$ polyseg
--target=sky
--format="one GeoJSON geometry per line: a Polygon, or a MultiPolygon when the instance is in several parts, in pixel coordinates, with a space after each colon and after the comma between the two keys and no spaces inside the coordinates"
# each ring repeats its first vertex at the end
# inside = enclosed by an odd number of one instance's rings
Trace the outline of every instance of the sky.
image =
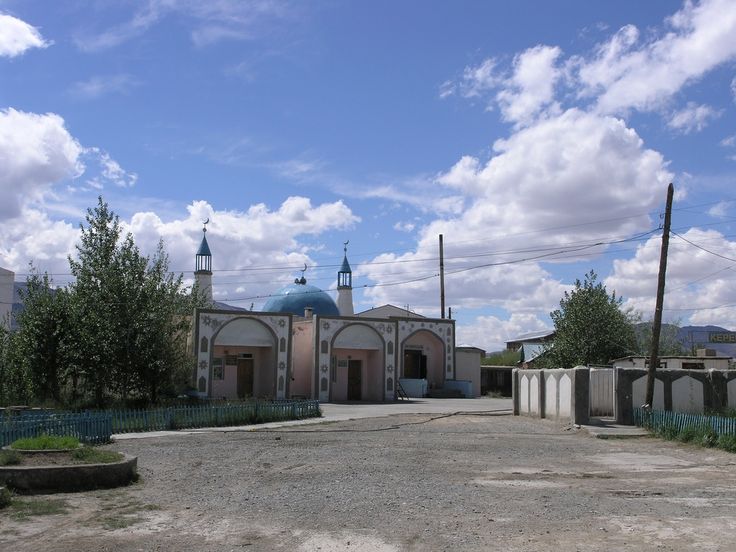
{"type": "Polygon", "coordinates": [[[664,318],[682,324],[717,324],[736,331],[736,3],[731,0],[619,2],[463,1],[294,2],[278,0],[0,1],[0,265],[25,280],[30,264],[62,286],[70,282],[68,255],[73,256],[87,209],[102,195],[145,254],[153,253],[159,240],[164,241],[172,268],[191,282],[204,219],[213,259],[215,299],[257,310],[270,295],[305,271],[309,283],[333,291],[345,241],[352,270],[356,312],[389,303],[429,316],[440,317],[439,234],[444,240],[446,303],[457,323],[457,342],[493,351],[518,334],[552,328],[549,314],[575,282],[590,271],[645,321],[653,317],[667,184],[675,187],[664,318]]]}

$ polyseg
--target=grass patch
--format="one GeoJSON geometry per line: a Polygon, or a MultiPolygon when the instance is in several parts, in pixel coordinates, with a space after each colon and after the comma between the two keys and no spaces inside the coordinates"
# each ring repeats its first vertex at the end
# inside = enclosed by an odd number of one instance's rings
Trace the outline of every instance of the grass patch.
{"type": "Polygon", "coordinates": [[[91,447],[83,447],[72,451],[71,455],[73,459],[86,463],[111,463],[121,461],[124,456],[120,453],[112,451],[96,449],[91,447]]]}
{"type": "Polygon", "coordinates": [[[736,453],[736,436],[732,435],[719,435],[711,426],[707,425],[689,426],[680,430],[673,424],[665,424],[660,427],[655,429],[649,428],[655,435],[664,439],[678,441],[685,443],[689,443],[706,448],[719,448],[728,452],[736,453]]]}
{"type": "Polygon", "coordinates": [[[69,505],[65,500],[59,499],[20,499],[16,498],[11,501],[10,508],[11,516],[17,520],[25,520],[32,516],[51,515],[65,514],[69,505]]]}
{"type": "Polygon", "coordinates": [[[2,450],[0,453],[0,466],[4,466],[17,465],[21,463],[22,457],[20,453],[16,451],[12,450],[2,450]]]}
{"type": "Polygon", "coordinates": [[[19,439],[10,444],[10,448],[20,450],[43,450],[66,449],[74,449],[79,447],[80,443],[78,438],[71,436],[60,436],[44,434],[36,437],[19,439]]]}

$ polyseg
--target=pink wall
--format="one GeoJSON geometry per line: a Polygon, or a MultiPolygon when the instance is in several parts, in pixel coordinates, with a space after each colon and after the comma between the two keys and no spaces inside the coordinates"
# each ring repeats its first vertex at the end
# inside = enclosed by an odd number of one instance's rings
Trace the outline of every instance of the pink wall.
{"type": "Polygon", "coordinates": [[[212,380],[212,396],[218,398],[237,399],[237,366],[224,366],[225,351],[230,355],[239,355],[243,353],[249,353],[253,355],[254,373],[253,391],[255,397],[261,398],[266,397],[274,397],[275,389],[274,375],[276,372],[274,364],[274,352],[273,347],[215,346],[213,352],[213,358],[223,358],[224,380],[212,380]]]}
{"type": "Polygon", "coordinates": [[[294,333],[292,340],[292,370],[290,386],[290,396],[316,397],[313,390],[314,382],[314,326],[312,320],[294,321],[293,328],[294,333]]]}
{"type": "MultiPolygon", "coordinates": [[[[445,367],[444,348],[442,343],[438,337],[428,331],[420,331],[407,338],[402,345],[404,350],[408,348],[421,346],[423,354],[427,356],[427,379],[428,383],[431,388],[439,388],[443,387],[445,379],[445,367]]],[[[401,355],[402,370],[403,368],[403,350],[402,349],[401,355]]]]}
{"type": "Polygon", "coordinates": [[[362,369],[361,378],[361,391],[362,401],[383,401],[383,377],[384,367],[381,361],[384,355],[380,351],[360,349],[336,349],[332,352],[337,357],[336,382],[332,382],[331,401],[347,401],[348,375],[348,366],[339,367],[339,361],[347,361],[349,356],[351,360],[360,360],[362,369]]]}

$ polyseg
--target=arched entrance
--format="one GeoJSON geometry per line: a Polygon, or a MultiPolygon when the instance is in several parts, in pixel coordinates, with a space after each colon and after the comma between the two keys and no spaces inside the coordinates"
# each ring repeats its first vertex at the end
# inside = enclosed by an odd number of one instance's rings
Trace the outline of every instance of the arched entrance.
{"type": "Polygon", "coordinates": [[[445,357],[445,346],[441,338],[433,332],[426,330],[418,330],[405,338],[401,345],[401,365],[400,378],[410,380],[426,380],[428,389],[440,389],[444,387],[446,362],[445,357]]]}
{"type": "Polygon", "coordinates": [[[252,397],[263,398],[276,398],[276,367],[279,342],[271,329],[260,321],[254,318],[240,317],[226,322],[212,338],[211,349],[211,379],[210,396],[214,398],[241,399],[252,397]]]}
{"type": "Polygon", "coordinates": [[[379,402],[384,400],[385,356],[385,343],[383,337],[373,328],[366,324],[355,323],[343,327],[333,338],[331,347],[332,357],[330,396],[331,401],[372,401],[379,402]]]}

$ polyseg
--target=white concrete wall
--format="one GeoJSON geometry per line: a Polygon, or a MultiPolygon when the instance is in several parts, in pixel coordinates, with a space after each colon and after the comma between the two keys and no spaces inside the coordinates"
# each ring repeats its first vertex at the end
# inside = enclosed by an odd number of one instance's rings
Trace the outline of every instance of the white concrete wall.
{"type": "Polygon", "coordinates": [[[731,408],[736,408],[736,379],[732,379],[734,380],[729,381],[727,385],[728,406],[731,408]]]}
{"type": "Polygon", "coordinates": [[[676,412],[695,413],[704,414],[704,402],[703,385],[700,381],[688,376],[684,376],[672,382],[672,409],[676,412]]]}
{"type": "Polygon", "coordinates": [[[558,415],[557,395],[558,391],[558,380],[551,373],[545,373],[545,400],[544,416],[548,418],[556,418],[558,415]]]}
{"type": "MultiPolygon", "coordinates": [[[[635,409],[645,404],[646,394],[646,388],[647,376],[645,375],[635,380],[632,384],[632,404],[635,409]]],[[[655,384],[652,410],[664,410],[664,383],[659,379],[655,379],[655,384]]]]}
{"type": "Polygon", "coordinates": [[[590,414],[593,416],[605,416],[612,417],[614,414],[614,370],[611,368],[590,368],[590,414]]]}
{"type": "Polygon", "coordinates": [[[456,348],[456,380],[463,380],[472,382],[472,397],[476,397],[480,396],[481,382],[480,366],[481,356],[481,351],[476,349],[470,349],[456,348]]]}
{"type": "Polygon", "coordinates": [[[529,376],[526,374],[519,374],[519,408],[520,414],[529,414],[529,376]]]}
{"type": "Polygon", "coordinates": [[[572,405],[573,401],[572,392],[572,378],[567,372],[561,376],[558,384],[559,390],[559,406],[558,417],[561,418],[572,417],[572,405]]]}
{"type": "Polygon", "coordinates": [[[539,409],[539,398],[540,378],[535,374],[530,377],[529,384],[529,411],[531,414],[538,415],[540,414],[539,409]]]}

